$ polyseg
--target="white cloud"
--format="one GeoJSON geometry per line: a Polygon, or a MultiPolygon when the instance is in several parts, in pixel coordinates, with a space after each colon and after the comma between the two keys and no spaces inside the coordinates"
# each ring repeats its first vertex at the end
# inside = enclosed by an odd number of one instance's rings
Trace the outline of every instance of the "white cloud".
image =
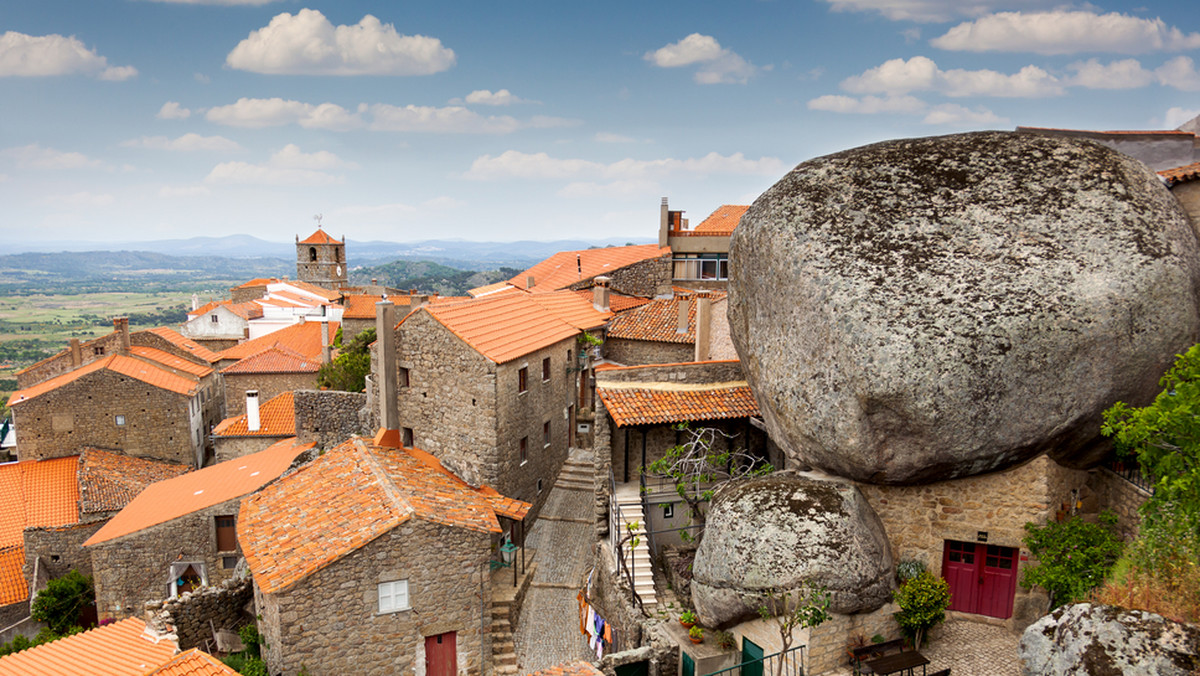
{"type": "Polygon", "coordinates": [[[1178,56],[1166,62],[1154,71],[1155,76],[1159,83],[1168,86],[1185,91],[1200,91],[1200,74],[1197,70],[1193,61],[1190,57],[1178,56]]]}
{"type": "Polygon", "coordinates": [[[1068,80],[1066,84],[1093,89],[1130,89],[1145,86],[1154,81],[1154,74],[1142,67],[1141,63],[1135,59],[1128,59],[1102,64],[1097,58],[1073,63],[1066,67],[1076,73],[1068,80]]]}
{"type": "Polygon", "coordinates": [[[84,154],[76,152],[64,152],[49,148],[44,148],[36,144],[10,148],[0,151],[0,157],[9,159],[16,168],[50,170],[88,168],[100,167],[105,166],[101,161],[89,158],[84,154]]]}
{"type": "Polygon", "coordinates": [[[625,159],[607,164],[576,158],[563,159],[553,158],[545,153],[530,154],[510,149],[498,156],[484,155],[475,160],[464,177],[479,180],[490,180],[510,178],[546,179],[582,177],[595,177],[614,181],[629,180],[683,173],[699,175],[726,174],[777,175],[784,169],[782,162],[776,157],[763,157],[757,160],[748,159],[741,153],[724,156],[714,152],[699,158],[645,160],[625,159]]]}
{"type": "Polygon", "coordinates": [[[535,101],[523,99],[514,95],[508,89],[501,89],[495,92],[487,90],[474,90],[463,99],[455,99],[450,102],[457,105],[465,103],[469,104],[499,106],[504,106],[525,103],[539,103],[535,101]]]}
{"type": "Polygon", "coordinates": [[[1179,107],[1171,107],[1166,113],[1164,119],[1164,128],[1171,129],[1176,129],[1185,123],[1200,115],[1200,109],[1186,109],[1179,107]]]}
{"type": "Polygon", "coordinates": [[[722,48],[715,37],[694,33],[675,43],[669,44],[654,51],[646,53],[643,58],[659,67],[668,68],[698,65],[698,69],[694,75],[694,80],[700,84],[714,84],[745,83],[758,69],[739,55],[728,49],[722,48]]]}
{"type": "Polygon", "coordinates": [[[12,31],[0,35],[0,77],[38,77],[74,74],[84,74],[104,80],[119,81],[137,76],[137,70],[131,66],[110,67],[106,58],[89,49],[79,40],[73,36],[68,37],[57,34],[34,36],[12,31]]]}
{"type": "Polygon", "coordinates": [[[328,151],[318,151],[314,153],[304,153],[294,144],[289,144],[271,156],[270,162],[271,166],[282,168],[323,170],[345,168],[357,168],[358,165],[352,162],[345,161],[328,151]]]}
{"type": "Polygon", "coordinates": [[[186,186],[161,186],[158,192],[159,197],[166,198],[185,198],[202,197],[211,194],[211,190],[208,187],[200,185],[188,185],[186,186]]]}
{"type": "Polygon", "coordinates": [[[387,104],[374,104],[367,107],[373,118],[369,129],[384,131],[428,132],[437,133],[474,133],[497,134],[511,133],[520,127],[519,121],[510,116],[498,116],[486,117],[460,106],[437,107],[408,105],[398,106],[387,104]]]}
{"type": "Polygon", "coordinates": [[[1001,118],[988,109],[981,107],[972,110],[957,104],[942,104],[931,108],[922,121],[927,124],[942,125],[971,126],[999,124],[1007,122],[1007,118],[1001,118]]]}
{"type": "Polygon", "coordinates": [[[864,12],[869,11],[877,12],[892,20],[907,20],[921,22],[945,22],[957,17],[970,16],[979,16],[994,11],[1000,4],[1009,7],[1016,5],[1044,6],[1056,3],[1045,0],[825,0],[835,12],[852,11],[864,12]]]}
{"type": "Polygon", "coordinates": [[[974,70],[954,69],[943,72],[932,59],[918,55],[908,60],[892,59],[857,76],[850,77],[842,81],[841,88],[852,93],[888,94],[893,96],[915,91],[935,91],[950,97],[978,96],[1019,97],[1029,98],[1061,95],[1064,89],[1056,78],[1040,68],[1030,65],[1011,75],[989,70],[974,70]]]}
{"type": "Polygon", "coordinates": [[[627,136],[614,133],[604,132],[597,132],[594,137],[594,141],[601,143],[634,143],[638,142],[637,139],[627,136]]]}
{"type": "Polygon", "coordinates": [[[1168,26],[1160,19],[1143,19],[1114,12],[1103,15],[1088,11],[1055,10],[1047,12],[1000,12],[954,26],[943,35],[930,41],[933,46],[946,50],[979,52],[992,51],[1015,52],[1031,52],[1048,55],[1092,51],[1132,54],[1156,51],[1178,51],[1200,48],[1200,33],[1185,34],[1177,28],[1168,26]]]}
{"type": "Polygon", "coordinates": [[[191,111],[175,101],[167,101],[155,116],[160,119],[179,120],[187,119],[191,115],[191,111]]]}
{"type": "Polygon", "coordinates": [[[825,95],[809,101],[807,105],[809,109],[840,113],[866,114],[889,113],[897,113],[910,114],[924,111],[926,107],[925,102],[910,96],[891,96],[884,98],[869,96],[858,98],[840,95],[825,95]]]}
{"type": "Polygon", "coordinates": [[[193,76],[194,80],[202,84],[207,84],[211,83],[211,77],[205,74],[199,72],[195,72],[193,76]]]}
{"type": "Polygon", "coordinates": [[[242,150],[241,146],[236,142],[221,136],[204,136],[194,133],[187,133],[175,139],[170,139],[165,136],[146,136],[123,142],[121,146],[159,150],[182,151],[222,151],[229,152],[242,150]]]}
{"type": "Polygon", "coordinates": [[[218,164],[205,179],[205,183],[253,184],[279,186],[318,186],[344,183],[344,177],[327,172],[328,170],[357,168],[356,164],[342,160],[334,154],[327,151],[304,153],[295,144],[289,144],[272,155],[268,162],[261,164],[242,162],[229,162],[218,164]]]}
{"type": "Polygon", "coordinates": [[[332,103],[324,103],[317,105],[277,97],[268,99],[241,98],[235,103],[209,109],[205,118],[214,123],[237,127],[256,128],[297,124],[305,128],[317,128],[342,131],[362,126],[362,121],[358,115],[332,103]]]}
{"type": "Polygon", "coordinates": [[[226,64],[235,69],[271,74],[336,75],[426,75],[447,70],[455,64],[455,53],[433,37],[400,35],[392,24],[383,24],[375,16],[367,15],[356,25],[333,26],[319,10],[302,9],[295,15],[284,13],[275,16],[266,27],[253,31],[228,54],[226,64]]]}
{"type": "Polygon", "coordinates": [[[662,192],[659,184],[655,180],[628,180],[616,181],[609,183],[585,182],[571,182],[555,193],[560,197],[569,198],[596,198],[624,199],[662,192]]]}

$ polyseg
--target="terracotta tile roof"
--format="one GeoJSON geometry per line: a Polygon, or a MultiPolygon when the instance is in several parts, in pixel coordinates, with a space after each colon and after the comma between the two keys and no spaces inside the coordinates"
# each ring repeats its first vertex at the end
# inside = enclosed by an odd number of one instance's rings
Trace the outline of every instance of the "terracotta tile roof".
{"type": "MultiPolygon", "coordinates": [[[[695,292],[677,293],[671,298],[654,300],[640,307],[619,314],[610,321],[606,336],[612,338],[673,343],[695,343],[696,303],[695,292]],[[688,328],[686,333],[678,333],[679,309],[679,302],[688,301],[688,328]]],[[[709,291],[709,297],[716,301],[726,298],[725,292],[709,291]]]]}
{"type": "Polygon", "coordinates": [[[499,364],[507,362],[575,335],[579,330],[522,293],[496,295],[456,302],[433,303],[422,307],[402,319],[398,325],[405,323],[415,312],[427,312],[436,320],[482,355],[499,364]]]}
{"type": "Polygon", "coordinates": [[[341,299],[342,294],[336,291],[331,290],[309,282],[300,280],[290,280],[282,283],[318,296],[323,298],[330,302],[336,302],[341,299]]]}
{"type": "Polygon", "coordinates": [[[295,351],[275,344],[258,353],[245,358],[221,370],[223,374],[289,373],[316,373],[322,364],[319,359],[310,359],[295,351]]]}
{"type": "Polygon", "coordinates": [[[244,496],[260,488],[283,473],[300,453],[312,447],[313,443],[301,444],[293,437],[281,441],[264,450],[151,484],[85,542],[85,546],[103,543],[226,501],[244,496]]]}
{"type": "Polygon", "coordinates": [[[208,366],[202,365],[156,348],[141,346],[131,346],[130,351],[132,355],[148,359],[168,367],[188,373],[197,377],[202,378],[212,373],[213,369],[208,366]]]}
{"type": "MultiPolygon", "coordinates": [[[[369,294],[352,294],[344,297],[343,302],[345,309],[343,313],[343,319],[374,319],[376,316],[376,309],[375,304],[381,301],[383,297],[379,295],[369,294]]],[[[398,305],[399,297],[394,297],[390,299],[393,303],[398,305]]]]}
{"type": "Polygon", "coordinates": [[[722,205],[691,231],[695,233],[707,235],[730,235],[738,225],[742,216],[748,209],[749,205],[722,205]]]}
{"type": "Polygon", "coordinates": [[[79,485],[77,475],[78,455],[54,459],[0,464],[0,547],[5,548],[0,558],[0,606],[27,599],[29,594],[21,568],[24,564],[23,531],[25,527],[40,527],[59,526],[75,523],[79,520],[79,485]],[[10,552],[8,548],[16,548],[16,553],[10,552]]]}
{"type": "Polygon", "coordinates": [[[191,319],[204,315],[220,307],[224,307],[234,314],[244,319],[249,320],[263,316],[262,307],[254,301],[249,301],[238,303],[234,303],[230,300],[220,300],[218,301],[212,301],[196,309],[188,312],[188,318],[191,319]]]}
{"type": "MultiPolygon", "coordinates": [[[[305,321],[294,324],[260,337],[240,343],[219,353],[219,359],[239,361],[276,345],[286,348],[314,360],[319,360],[322,351],[320,322],[305,321]]],[[[340,324],[332,321],[328,322],[330,341],[335,336],[340,324]]]]}
{"type": "Polygon", "coordinates": [[[473,288],[467,291],[468,295],[474,298],[512,289],[516,289],[509,282],[505,281],[495,283],[473,288]]]}
{"type": "Polygon", "coordinates": [[[614,247],[559,252],[508,280],[508,283],[520,289],[536,293],[559,290],[578,282],[640,262],[670,254],[669,247],[660,247],[656,244],[614,247]],[[534,277],[535,286],[527,289],[527,279],[530,275],[534,277]]]}
{"type": "Polygon", "coordinates": [[[145,459],[93,448],[86,448],[80,453],[78,466],[79,504],[81,514],[114,511],[122,509],[150,484],[185,474],[192,468],[188,466],[145,459]]]}
{"type": "Polygon", "coordinates": [[[596,390],[617,427],[748,417],[758,415],[759,410],[750,388],[745,380],[725,383],[697,384],[667,383],[629,383],[611,382],[596,386],[596,390]]]}
{"type": "Polygon", "coordinates": [[[193,310],[190,310],[187,314],[190,319],[204,314],[223,305],[228,305],[232,302],[228,300],[213,300],[193,310]]]}
{"type": "Polygon", "coordinates": [[[269,306],[283,308],[305,308],[312,307],[313,303],[307,299],[299,301],[285,298],[271,297],[265,297],[253,301],[263,307],[269,306]]]}
{"type": "Polygon", "coordinates": [[[597,669],[590,663],[581,660],[557,665],[540,670],[532,673],[531,676],[600,676],[604,673],[597,669]]]}
{"type": "Polygon", "coordinates": [[[28,587],[23,571],[25,560],[23,544],[18,544],[0,548],[0,607],[28,600],[30,595],[28,587]]]}
{"type": "Polygon", "coordinates": [[[331,243],[341,244],[342,242],[328,235],[323,229],[319,228],[313,234],[302,240],[298,243],[305,244],[333,244],[331,243]]]}
{"type": "Polygon", "coordinates": [[[146,672],[146,676],[219,676],[232,675],[236,676],[239,672],[235,671],[216,658],[196,648],[193,648],[177,655],[153,671],[146,672]]]}
{"type": "Polygon", "coordinates": [[[565,290],[563,291],[538,294],[529,294],[530,299],[564,321],[581,330],[588,330],[602,327],[613,316],[612,312],[602,312],[595,309],[591,298],[585,299],[573,291],[565,290]]]}
{"type": "Polygon", "coordinates": [[[260,405],[260,430],[249,432],[246,414],[225,419],[214,428],[212,435],[222,437],[255,436],[294,436],[296,432],[295,425],[294,397],[292,391],[288,391],[273,397],[260,405]]]}
{"type": "MultiPolygon", "coordinates": [[[[642,297],[622,294],[615,292],[610,289],[610,310],[615,313],[623,312],[649,303],[651,299],[642,297]]],[[[592,302],[593,296],[593,289],[582,289],[574,292],[575,293],[589,302],[592,302]]]]}
{"type": "Polygon", "coordinates": [[[1158,173],[1165,181],[1167,186],[1170,187],[1180,183],[1186,182],[1200,178],[1200,162],[1198,162],[1178,167],[1159,171],[1158,173]]]}
{"type": "Polygon", "coordinates": [[[270,284],[279,282],[282,280],[275,278],[255,278],[233,288],[238,289],[243,289],[259,287],[264,287],[270,284]]]}
{"type": "Polygon", "coordinates": [[[143,620],[133,617],[5,656],[0,658],[0,673],[15,676],[78,676],[85,673],[89,676],[141,676],[167,662],[177,653],[178,647],[174,641],[151,634],[143,620]]]}
{"type": "Polygon", "coordinates": [[[502,497],[491,489],[474,489],[448,471],[431,455],[415,449],[382,448],[356,436],[243,502],[237,522],[237,536],[258,586],[267,593],[281,591],[356,550],[411,518],[484,532],[500,532],[497,513],[523,519],[531,505],[502,497]]]}
{"type": "Polygon", "coordinates": [[[41,395],[69,384],[84,376],[103,369],[108,370],[136,379],[152,386],[186,396],[191,396],[196,392],[198,378],[180,376],[165,369],[135,358],[118,354],[109,356],[19,391],[13,393],[8,401],[9,406],[19,405],[41,395]]]}
{"type": "Polygon", "coordinates": [[[220,357],[214,352],[194,341],[183,336],[176,331],[167,327],[160,327],[147,330],[148,331],[166,340],[211,364],[217,362],[220,357]]]}

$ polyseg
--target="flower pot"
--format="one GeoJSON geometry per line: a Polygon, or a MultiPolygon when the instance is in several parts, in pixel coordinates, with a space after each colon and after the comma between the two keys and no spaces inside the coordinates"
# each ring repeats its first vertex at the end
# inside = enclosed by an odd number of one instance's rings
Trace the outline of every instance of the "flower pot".
{"type": "Polygon", "coordinates": [[[686,629],[690,629],[696,623],[690,622],[686,622],[682,620],[679,620],[679,623],[686,629]]]}
{"type": "Polygon", "coordinates": [[[691,637],[689,635],[689,640],[694,644],[699,644],[703,642],[703,638],[699,638],[691,637]]]}

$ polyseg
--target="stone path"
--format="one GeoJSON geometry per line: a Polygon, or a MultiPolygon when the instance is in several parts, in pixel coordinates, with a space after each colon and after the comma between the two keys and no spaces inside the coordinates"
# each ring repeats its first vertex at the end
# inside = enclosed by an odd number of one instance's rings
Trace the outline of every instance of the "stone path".
{"type": "MultiPolygon", "coordinates": [[[[582,581],[591,567],[592,553],[594,499],[591,490],[569,490],[560,484],[556,483],[526,541],[530,549],[536,549],[537,569],[523,605],[514,638],[518,661],[518,673],[527,674],[570,660],[594,658],[578,630],[577,595],[582,585],[582,581]]],[[[567,463],[592,464],[592,456],[589,451],[573,450],[567,463]]]]}
{"type": "MultiPolygon", "coordinates": [[[[929,658],[928,673],[949,668],[952,676],[1020,676],[1020,663],[1017,652],[1019,636],[1000,626],[964,620],[949,620],[943,626],[937,639],[920,651],[929,658]]],[[[848,667],[827,673],[831,676],[849,676],[852,672],[848,667]]]]}

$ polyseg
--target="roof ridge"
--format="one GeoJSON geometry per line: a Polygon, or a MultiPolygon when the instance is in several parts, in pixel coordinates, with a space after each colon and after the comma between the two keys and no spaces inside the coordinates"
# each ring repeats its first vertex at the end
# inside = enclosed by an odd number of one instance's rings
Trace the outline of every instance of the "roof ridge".
{"type": "Polygon", "coordinates": [[[411,503],[404,499],[391,477],[382,467],[362,438],[353,439],[355,449],[359,456],[364,459],[367,466],[373,474],[394,508],[398,511],[397,518],[402,515],[415,516],[415,509],[411,503]]]}

